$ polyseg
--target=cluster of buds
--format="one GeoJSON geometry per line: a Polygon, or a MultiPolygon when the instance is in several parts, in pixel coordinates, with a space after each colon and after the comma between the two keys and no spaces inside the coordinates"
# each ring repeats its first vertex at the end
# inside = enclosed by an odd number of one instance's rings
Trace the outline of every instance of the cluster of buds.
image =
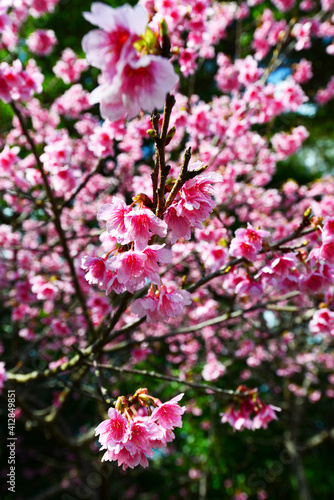
{"type": "Polygon", "coordinates": [[[266,429],[269,422],[273,420],[277,420],[276,412],[282,411],[280,408],[272,405],[267,405],[260,401],[258,396],[257,389],[250,390],[244,386],[239,386],[237,390],[241,397],[236,397],[233,403],[228,408],[226,412],[220,414],[222,423],[228,423],[236,430],[240,431],[244,429],[255,430],[262,428],[266,429]],[[247,395],[250,397],[245,397],[247,395]]]}
{"type": "Polygon", "coordinates": [[[162,403],[159,399],[149,395],[146,388],[139,388],[132,397],[120,396],[115,403],[115,408],[109,408],[108,413],[109,419],[104,421],[96,428],[95,435],[99,435],[99,441],[102,445],[101,450],[106,450],[101,461],[117,461],[119,466],[123,465],[123,470],[140,465],[147,468],[148,464],[147,457],[152,457],[154,449],[166,447],[167,443],[171,442],[175,437],[173,431],[175,427],[182,427],[182,416],[186,409],[178,404],[183,394],[178,395],[166,403],[162,403]]]}

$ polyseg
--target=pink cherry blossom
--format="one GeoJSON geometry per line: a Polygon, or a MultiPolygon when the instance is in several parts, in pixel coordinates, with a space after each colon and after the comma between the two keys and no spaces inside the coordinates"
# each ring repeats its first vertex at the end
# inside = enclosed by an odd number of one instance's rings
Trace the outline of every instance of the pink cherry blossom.
{"type": "Polygon", "coordinates": [[[96,436],[100,435],[99,440],[101,444],[105,447],[109,445],[115,446],[117,444],[124,443],[127,439],[129,434],[128,423],[125,417],[116,410],[112,408],[109,408],[108,413],[109,419],[102,422],[95,430],[95,434],[96,436]]]}
{"type": "Polygon", "coordinates": [[[118,282],[124,285],[128,291],[132,293],[136,290],[140,289],[145,284],[145,280],[151,281],[153,283],[160,284],[160,279],[159,275],[148,261],[147,255],[145,253],[134,250],[130,250],[126,252],[118,254],[107,261],[107,268],[111,271],[117,271],[117,278],[118,282]]]}
{"type": "Polygon", "coordinates": [[[4,384],[4,383],[7,379],[7,376],[5,368],[5,364],[4,362],[0,362],[0,392],[1,394],[4,384]]]}
{"type": "Polygon", "coordinates": [[[35,31],[29,35],[26,42],[28,47],[31,52],[40,56],[44,56],[48,55],[52,52],[53,48],[57,43],[57,39],[53,30],[44,30],[40,29],[35,31]]]}
{"type": "Polygon", "coordinates": [[[236,236],[232,239],[229,251],[230,255],[238,258],[243,257],[251,261],[255,259],[259,251],[262,249],[263,239],[269,236],[268,232],[264,230],[256,230],[248,223],[247,229],[241,228],[236,231],[236,236]]]}
{"type": "Polygon", "coordinates": [[[168,292],[166,287],[162,284],[161,288],[157,307],[157,311],[160,317],[165,318],[171,318],[179,316],[182,312],[185,306],[190,305],[192,301],[190,293],[185,290],[173,290],[170,292],[168,292]]]}
{"type": "Polygon", "coordinates": [[[334,336],[334,315],[333,311],[332,311],[327,308],[323,308],[315,312],[311,321],[309,324],[310,332],[314,334],[323,333],[329,334],[330,336],[334,336]]]}
{"type": "Polygon", "coordinates": [[[127,238],[126,234],[125,217],[127,213],[131,210],[124,201],[117,197],[113,197],[112,203],[102,205],[98,210],[97,217],[98,220],[103,220],[107,222],[106,227],[109,235],[115,237],[118,243],[122,244],[127,238]]]}
{"type": "Polygon", "coordinates": [[[163,404],[160,403],[158,407],[154,409],[152,415],[150,417],[152,421],[158,421],[159,425],[166,430],[171,430],[175,427],[182,427],[182,421],[181,417],[185,411],[187,407],[180,407],[178,403],[182,398],[184,394],[180,394],[169,401],[163,404]]]}
{"type": "Polygon", "coordinates": [[[63,80],[67,84],[75,82],[80,78],[82,72],[86,70],[88,67],[87,61],[84,59],[79,59],[76,55],[71,48],[66,48],[63,52],[60,60],[56,64],[53,69],[55,75],[63,80]]]}
{"type": "Polygon", "coordinates": [[[91,284],[98,283],[101,287],[105,281],[106,275],[106,264],[105,260],[101,258],[95,257],[84,256],[82,259],[82,263],[81,265],[82,269],[86,270],[86,279],[90,285],[91,284]]]}
{"type": "Polygon", "coordinates": [[[139,114],[141,110],[152,112],[155,108],[162,109],[165,100],[166,94],[171,91],[178,81],[172,65],[169,61],[159,56],[151,55],[146,55],[139,58],[132,50],[127,58],[121,59],[117,65],[117,73],[112,80],[97,87],[91,94],[91,104],[100,103],[100,110],[103,118],[107,118],[112,121],[116,121],[125,116],[132,118],[139,114]]]}
{"type": "Polygon", "coordinates": [[[100,2],[92,3],[91,12],[85,12],[84,16],[87,20],[102,29],[90,31],[83,39],[82,45],[87,57],[88,63],[100,69],[106,69],[111,78],[116,72],[116,66],[121,56],[124,45],[133,43],[140,38],[138,37],[144,34],[147,25],[148,19],[146,11],[142,6],[138,5],[133,8],[128,5],[113,8],[100,2]]]}
{"type": "Polygon", "coordinates": [[[137,210],[132,210],[125,215],[124,222],[127,232],[126,234],[127,242],[135,241],[138,249],[143,249],[147,244],[151,237],[155,234],[161,237],[165,237],[167,234],[167,224],[156,216],[154,214],[150,209],[144,208],[137,210]]]}

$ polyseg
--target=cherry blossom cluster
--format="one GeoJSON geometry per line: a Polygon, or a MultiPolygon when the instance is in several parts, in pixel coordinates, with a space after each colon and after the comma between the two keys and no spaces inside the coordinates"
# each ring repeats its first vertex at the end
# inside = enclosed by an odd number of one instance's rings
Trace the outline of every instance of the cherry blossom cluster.
{"type": "Polygon", "coordinates": [[[69,84],[78,81],[80,77],[82,72],[88,68],[88,62],[84,59],[78,58],[71,48],[66,48],[62,53],[61,59],[59,59],[53,69],[55,75],[63,80],[65,84],[69,84]]]}
{"type": "Polygon", "coordinates": [[[26,100],[35,93],[40,93],[42,90],[42,85],[44,77],[39,70],[34,60],[29,60],[24,70],[21,61],[17,59],[10,65],[6,62],[0,62],[0,99],[6,102],[13,100],[26,100]]]}
{"type": "Polygon", "coordinates": [[[267,405],[260,401],[256,391],[250,391],[244,386],[240,386],[238,389],[241,393],[250,392],[249,398],[236,398],[236,401],[227,408],[226,412],[221,413],[221,423],[229,423],[235,430],[240,431],[244,429],[255,430],[262,428],[266,429],[269,422],[278,418],[275,412],[280,412],[281,409],[271,404],[267,405]]]}
{"type": "Polygon", "coordinates": [[[158,399],[149,395],[147,389],[138,389],[132,397],[128,398],[120,396],[115,403],[115,407],[108,410],[108,419],[99,424],[95,431],[95,435],[99,435],[99,441],[102,446],[100,450],[106,450],[101,461],[116,461],[125,471],[128,467],[133,468],[139,464],[145,468],[149,465],[147,457],[152,457],[154,449],[166,447],[175,437],[173,431],[175,427],[182,427],[182,416],[186,409],[178,404],[184,394],[180,394],[169,401],[163,403],[158,399]]]}
{"type": "Polygon", "coordinates": [[[101,70],[100,86],[94,90],[91,96],[91,104],[100,103],[101,117],[117,120],[127,115],[129,119],[137,115],[141,109],[151,112],[156,108],[162,108],[167,94],[179,80],[172,65],[167,59],[157,54],[163,50],[159,45],[158,36],[147,26],[148,22],[147,13],[143,7],[137,6],[133,8],[127,5],[114,9],[102,3],[92,3],[92,12],[84,14],[86,19],[100,28],[89,33],[83,38],[83,46],[88,62],[101,70]]]}
{"type": "MultiPolygon", "coordinates": [[[[150,208],[152,202],[148,196],[143,194],[134,197],[134,201],[129,207],[121,198],[113,197],[112,203],[102,205],[98,210],[97,218],[106,222],[106,228],[110,238],[115,242],[115,249],[108,252],[104,258],[84,256],[82,260],[82,267],[86,272],[86,279],[91,284],[96,284],[108,294],[113,291],[117,294],[127,291],[133,293],[141,288],[149,281],[152,285],[146,298],[136,300],[131,309],[140,317],[147,316],[149,322],[178,316],[182,311],[184,306],[191,303],[190,294],[185,290],[173,290],[168,292],[167,288],[163,285],[158,289],[161,283],[159,272],[159,264],[169,264],[172,259],[172,252],[163,245],[151,244],[155,237],[165,238],[170,228],[172,236],[172,244],[180,237],[190,239],[190,228],[201,227],[203,222],[213,210],[215,203],[212,197],[214,193],[212,184],[222,180],[220,174],[210,173],[203,173],[185,182],[174,201],[170,205],[166,211],[166,222],[156,216],[150,208]],[[133,207],[138,204],[137,210],[133,207]]],[[[199,161],[189,167],[189,173],[198,174],[202,165],[199,161]]]]}

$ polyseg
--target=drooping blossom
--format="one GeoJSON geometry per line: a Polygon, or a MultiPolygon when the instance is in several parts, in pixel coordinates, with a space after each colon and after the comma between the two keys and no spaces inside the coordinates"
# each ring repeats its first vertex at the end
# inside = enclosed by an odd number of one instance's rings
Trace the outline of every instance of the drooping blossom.
{"type": "Polygon", "coordinates": [[[118,243],[122,244],[126,240],[126,236],[125,215],[131,210],[123,200],[117,197],[113,197],[112,203],[102,205],[98,210],[97,217],[98,220],[103,220],[107,222],[106,227],[109,235],[115,237],[118,243]]]}
{"type": "MultiPolygon", "coordinates": [[[[244,429],[255,430],[262,428],[267,429],[268,423],[273,420],[277,420],[276,412],[282,411],[281,409],[273,405],[267,405],[262,402],[257,395],[253,394],[248,397],[243,397],[237,400],[229,406],[226,412],[220,414],[222,418],[221,423],[228,423],[236,430],[240,431],[244,429]]],[[[245,388],[242,385],[242,393],[245,388]]]]}
{"type": "Polygon", "coordinates": [[[135,241],[137,249],[143,249],[147,244],[151,237],[155,234],[163,238],[167,235],[167,224],[156,216],[150,209],[143,208],[138,210],[132,210],[125,215],[124,219],[124,223],[126,230],[126,236],[127,242],[135,241]]]}
{"type": "Polygon", "coordinates": [[[82,259],[81,267],[86,271],[86,279],[90,285],[91,284],[98,283],[101,287],[105,281],[106,275],[106,263],[104,259],[98,257],[94,257],[84,256],[82,259]]]}
{"type": "Polygon", "coordinates": [[[174,71],[172,64],[168,60],[156,55],[145,55],[139,58],[135,52],[131,52],[126,59],[120,59],[117,65],[117,72],[112,81],[108,80],[93,91],[90,97],[91,104],[100,103],[100,111],[103,118],[115,121],[126,116],[130,119],[135,117],[142,110],[152,112],[155,108],[162,109],[165,100],[166,94],[171,91],[178,81],[178,77],[174,71]]]}
{"type": "Polygon", "coordinates": [[[147,457],[153,457],[153,449],[164,447],[175,437],[172,431],[176,427],[182,427],[182,416],[186,409],[185,407],[180,407],[178,403],[183,396],[182,393],[166,403],[147,395],[147,389],[139,389],[132,398],[131,404],[124,396],[117,399],[116,409],[110,408],[108,412],[109,419],[102,422],[95,430],[95,435],[99,436],[99,440],[102,446],[100,450],[106,450],[101,461],[116,461],[125,471],[128,467],[133,468],[139,464],[146,468],[148,465],[147,457]],[[144,412],[132,411],[136,403],[145,407],[144,412]],[[156,408],[149,415],[146,408],[152,406],[156,408]]]}
{"type": "Polygon", "coordinates": [[[117,271],[117,279],[119,283],[123,284],[130,293],[132,293],[145,285],[145,279],[156,284],[160,284],[160,276],[152,267],[148,262],[147,256],[145,253],[135,250],[130,250],[124,253],[120,253],[111,258],[107,262],[107,268],[111,271],[117,271]]]}
{"type": "Polygon", "coordinates": [[[178,403],[182,398],[184,394],[180,394],[164,404],[160,403],[153,411],[151,416],[151,420],[155,422],[158,421],[159,425],[166,430],[171,430],[175,427],[182,427],[182,421],[181,417],[187,408],[183,407],[180,407],[178,403]]]}
{"type": "Polygon", "coordinates": [[[176,290],[168,291],[164,285],[161,285],[160,289],[154,292],[151,288],[147,296],[142,299],[138,299],[131,305],[131,311],[139,317],[147,316],[147,322],[152,323],[159,321],[168,321],[169,318],[173,318],[178,316],[182,313],[185,306],[190,305],[192,301],[190,293],[185,290],[176,290]]]}
{"type": "MultiPolygon", "coordinates": [[[[179,193],[179,198],[174,201],[166,211],[164,218],[169,228],[172,232],[172,243],[181,237],[188,239],[190,238],[192,228],[201,228],[203,222],[210,214],[213,210],[216,204],[212,197],[215,191],[212,184],[216,183],[223,182],[222,178],[219,174],[210,172],[211,173],[203,173],[198,175],[194,178],[185,182],[179,193]]],[[[195,162],[189,166],[189,171],[198,170],[203,167],[203,162],[195,162]]]]}

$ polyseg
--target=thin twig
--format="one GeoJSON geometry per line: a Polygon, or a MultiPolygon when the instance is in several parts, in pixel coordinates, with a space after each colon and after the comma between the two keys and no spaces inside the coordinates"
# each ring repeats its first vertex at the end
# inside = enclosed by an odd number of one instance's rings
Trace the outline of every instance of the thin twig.
{"type": "MultiPolygon", "coordinates": [[[[164,380],[174,382],[181,384],[186,385],[193,388],[203,390],[210,390],[216,393],[225,395],[229,396],[240,397],[247,397],[251,394],[253,394],[253,391],[245,392],[241,393],[238,391],[224,389],[206,384],[191,382],[174,377],[165,375],[151,371],[135,369],[132,369],[124,367],[116,367],[112,365],[102,364],[98,364],[98,368],[114,371],[120,373],[126,373],[143,376],[160,380],[164,380]]],[[[87,364],[91,365],[93,364],[88,362],[87,364]]]]}

